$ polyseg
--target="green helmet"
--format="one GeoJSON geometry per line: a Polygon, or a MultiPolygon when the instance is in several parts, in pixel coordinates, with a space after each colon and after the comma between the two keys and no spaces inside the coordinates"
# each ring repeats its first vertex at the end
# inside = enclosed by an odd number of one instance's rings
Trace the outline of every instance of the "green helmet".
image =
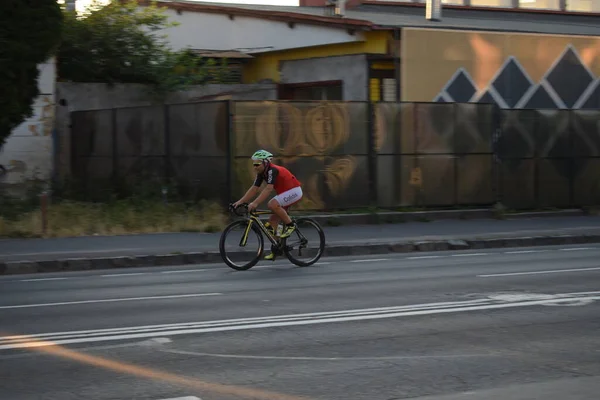
{"type": "Polygon", "coordinates": [[[260,161],[269,160],[269,161],[273,158],[273,154],[265,150],[258,150],[251,156],[252,160],[262,160],[260,161]]]}

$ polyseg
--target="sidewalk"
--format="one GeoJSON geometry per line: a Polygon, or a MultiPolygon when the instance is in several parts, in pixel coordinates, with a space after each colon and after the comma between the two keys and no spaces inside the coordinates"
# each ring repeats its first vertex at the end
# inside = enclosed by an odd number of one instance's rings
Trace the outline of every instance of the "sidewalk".
{"type": "MultiPolygon", "coordinates": [[[[555,216],[501,220],[493,219],[474,219],[460,220],[444,219],[427,222],[413,222],[386,224],[327,226],[322,220],[327,242],[325,256],[380,254],[395,252],[427,251],[570,244],[600,242],[600,216],[555,216]]],[[[12,239],[0,240],[0,274],[8,274],[114,268],[160,265],[177,265],[221,262],[218,250],[220,233],[166,233],[160,234],[116,236],[102,236],[48,239],[12,239]]]]}

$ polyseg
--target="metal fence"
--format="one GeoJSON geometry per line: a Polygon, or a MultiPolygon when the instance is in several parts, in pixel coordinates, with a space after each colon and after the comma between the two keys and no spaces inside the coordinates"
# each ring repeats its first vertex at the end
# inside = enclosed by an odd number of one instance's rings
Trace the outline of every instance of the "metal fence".
{"type": "Polygon", "coordinates": [[[117,181],[131,188],[146,181],[175,182],[184,193],[225,203],[239,199],[252,182],[253,174],[249,157],[259,147],[277,154],[276,162],[291,169],[302,182],[305,195],[301,208],[317,210],[360,208],[371,206],[390,208],[417,206],[424,207],[479,206],[493,204],[498,201],[513,209],[578,206],[598,204],[600,197],[600,111],[558,110],[501,110],[489,104],[435,103],[300,102],[275,101],[223,101],[74,112],[71,120],[72,177],[87,184],[85,191],[111,190],[117,181]]]}

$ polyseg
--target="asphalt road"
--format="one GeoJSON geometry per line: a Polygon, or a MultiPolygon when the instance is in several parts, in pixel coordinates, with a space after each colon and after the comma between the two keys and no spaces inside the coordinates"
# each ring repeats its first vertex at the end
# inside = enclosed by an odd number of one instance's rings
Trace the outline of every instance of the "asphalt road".
{"type": "Polygon", "coordinates": [[[152,400],[182,398],[187,400],[272,399],[392,400],[397,399],[442,400],[589,400],[597,398],[600,386],[600,245],[528,248],[350,258],[330,258],[311,268],[296,268],[282,262],[244,272],[200,267],[136,269],[136,273],[88,271],[35,276],[0,276],[0,399],[21,400],[119,400],[152,400]]]}
{"type": "MultiPolygon", "coordinates": [[[[536,218],[508,220],[485,219],[479,220],[439,220],[428,222],[415,222],[399,224],[359,225],[333,227],[323,226],[328,245],[375,243],[383,241],[422,240],[461,238],[471,238],[476,236],[495,237],[528,236],[562,233],[569,234],[600,233],[600,216],[572,216],[566,217],[536,218]]],[[[198,252],[218,250],[219,233],[173,233],[117,236],[99,236],[46,239],[10,239],[0,240],[0,262],[29,260],[33,261],[75,258],[169,254],[177,252],[198,252]]]]}

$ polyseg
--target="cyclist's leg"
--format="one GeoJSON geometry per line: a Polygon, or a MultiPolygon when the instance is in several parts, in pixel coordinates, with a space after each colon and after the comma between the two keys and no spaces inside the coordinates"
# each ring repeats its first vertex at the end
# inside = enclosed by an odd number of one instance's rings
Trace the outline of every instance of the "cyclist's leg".
{"type": "Polygon", "coordinates": [[[295,231],[295,226],[293,223],[286,210],[292,205],[296,203],[302,199],[303,195],[302,188],[298,186],[287,191],[275,197],[271,202],[274,202],[272,209],[280,218],[285,225],[281,237],[284,238],[289,236],[295,231]]]}
{"type": "MultiPolygon", "coordinates": [[[[298,202],[302,197],[302,192],[300,187],[298,187],[274,197],[274,198],[269,201],[268,206],[273,212],[272,216],[275,216],[276,220],[284,222],[284,229],[281,236],[282,238],[287,237],[294,231],[295,227],[292,223],[291,219],[287,213],[287,209],[292,205],[298,202]]],[[[276,256],[272,251],[263,259],[274,261],[276,256]]]]}

